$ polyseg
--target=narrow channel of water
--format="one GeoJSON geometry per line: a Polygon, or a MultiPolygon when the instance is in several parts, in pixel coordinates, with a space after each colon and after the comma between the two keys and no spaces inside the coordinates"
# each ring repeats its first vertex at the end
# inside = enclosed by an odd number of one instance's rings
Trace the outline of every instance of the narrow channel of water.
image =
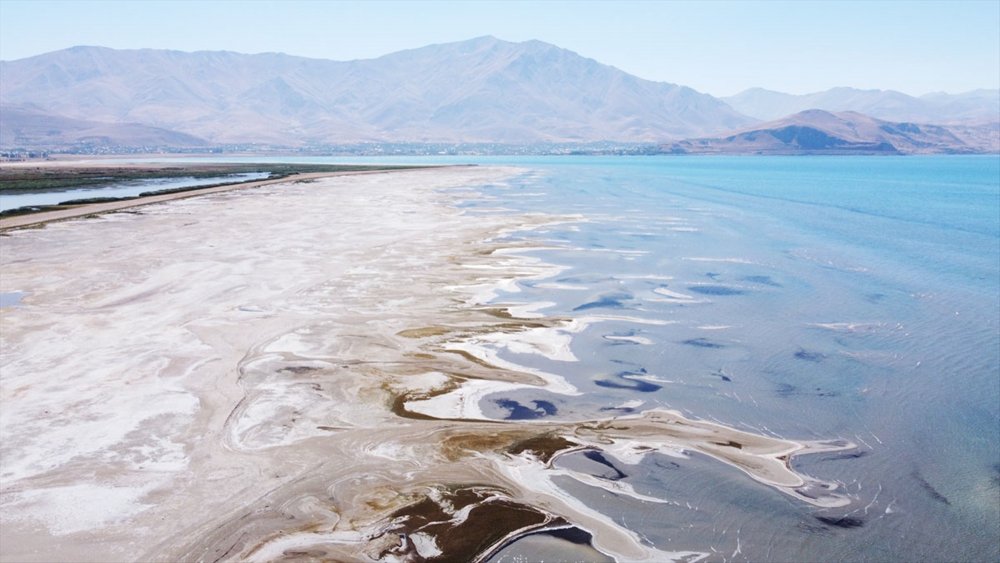
{"type": "Polygon", "coordinates": [[[47,205],[54,205],[69,201],[96,198],[121,198],[134,197],[146,192],[187,188],[225,183],[233,183],[265,179],[270,175],[266,172],[244,173],[198,178],[192,176],[108,182],[108,184],[75,189],[58,189],[26,193],[7,194],[0,191],[0,212],[23,207],[47,205]]]}

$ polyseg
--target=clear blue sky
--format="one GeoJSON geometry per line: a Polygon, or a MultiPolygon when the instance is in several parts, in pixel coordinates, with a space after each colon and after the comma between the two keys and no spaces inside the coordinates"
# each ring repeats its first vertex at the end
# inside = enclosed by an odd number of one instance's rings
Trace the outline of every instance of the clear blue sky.
{"type": "Polygon", "coordinates": [[[1000,0],[946,1],[703,2],[657,1],[635,2],[491,2],[374,2],[235,0],[103,1],[0,0],[0,60],[13,60],[77,45],[98,45],[116,48],[161,48],[183,50],[228,50],[247,53],[272,52],[340,60],[377,57],[394,51],[490,34],[509,41],[541,39],[647,79],[683,84],[719,97],[754,86],[800,94],[838,86],[893,89],[916,95],[934,91],[960,92],[980,88],[1000,88],[1000,0]]]}

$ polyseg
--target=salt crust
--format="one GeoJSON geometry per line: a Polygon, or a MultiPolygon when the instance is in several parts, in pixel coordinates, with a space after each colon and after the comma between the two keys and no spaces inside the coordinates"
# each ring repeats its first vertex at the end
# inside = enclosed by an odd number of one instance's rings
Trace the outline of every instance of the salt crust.
{"type": "MultiPolygon", "coordinates": [[[[622,316],[586,316],[513,331],[480,332],[442,343],[443,352],[460,352],[494,370],[534,381],[469,378],[456,383],[450,374],[411,366],[422,349],[397,333],[440,317],[456,299],[473,319],[476,307],[517,292],[521,283],[549,281],[564,269],[530,256],[530,248],[495,248],[491,256],[454,260],[468,242],[575,218],[480,216],[471,219],[440,203],[456,188],[501,180],[512,171],[481,168],[409,172],[271,186],[147,206],[141,212],[54,224],[40,230],[16,232],[4,242],[0,288],[25,288],[24,307],[1,310],[0,436],[0,559],[122,559],[177,560],[226,549],[233,560],[268,561],[290,550],[316,548],[343,558],[370,559],[364,545],[380,534],[379,512],[365,512],[367,506],[397,506],[416,491],[431,495],[442,479],[493,484],[519,498],[594,533],[596,548],[623,561],[695,560],[708,554],[657,551],[632,532],[563,491],[553,479],[568,478],[643,502],[671,503],[616,483],[554,467],[527,453],[515,456],[484,452],[447,464],[437,450],[460,418],[464,432],[488,436],[499,429],[550,428],[629,465],[654,452],[683,458],[691,448],[730,464],[785,493],[823,507],[844,503],[833,487],[797,474],[782,460],[797,452],[846,448],[851,444],[809,444],[749,434],[668,411],[649,411],[608,421],[499,423],[484,416],[477,403],[489,394],[526,387],[572,396],[580,392],[561,376],[522,366],[507,358],[533,354],[560,362],[574,362],[573,336],[600,322],[668,324],[662,320],[622,316]],[[405,402],[405,410],[430,417],[430,421],[401,420],[383,406],[395,392],[434,395],[405,402]],[[288,513],[312,531],[288,530],[288,513]],[[46,334],[46,346],[37,346],[37,334],[46,334]],[[725,439],[742,443],[740,449],[725,446],[725,439]]],[[[540,319],[546,304],[515,304],[506,309],[515,318],[540,319]]],[[[439,550],[433,536],[412,534],[416,551],[426,557],[439,550]]],[[[659,292],[685,303],[691,296],[659,292]]]]}

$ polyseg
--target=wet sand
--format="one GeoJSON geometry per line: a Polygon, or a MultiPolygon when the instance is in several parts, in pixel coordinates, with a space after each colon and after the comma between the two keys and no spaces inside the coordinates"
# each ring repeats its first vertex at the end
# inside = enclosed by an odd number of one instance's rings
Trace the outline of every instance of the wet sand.
{"type": "Polygon", "coordinates": [[[661,561],[703,554],[662,552],[558,486],[562,477],[643,502],[670,502],[638,493],[626,484],[555,466],[553,461],[579,451],[600,451],[628,465],[650,454],[681,456],[698,451],[741,470],[751,478],[810,504],[835,507],[847,501],[833,486],[797,473],[789,460],[801,453],[850,447],[846,444],[810,444],[757,435],[659,410],[602,420],[488,420],[477,401],[492,391],[531,386],[570,396],[577,389],[561,377],[502,360],[505,349],[573,362],[572,334],[607,318],[558,319],[482,302],[518,278],[548,278],[554,267],[519,256],[498,234],[567,220],[553,216],[465,215],[450,205],[466,195],[466,186],[500,182],[517,170],[493,168],[451,168],[312,179],[310,184],[261,184],[3,234],[0,293],[22,292],[20,304],[0,309],[0,557],[3,561],[207,561],[483,559],[510,540],[535,530],[576,526],[592,534],[594,548],[621,561],[661,561]]]}

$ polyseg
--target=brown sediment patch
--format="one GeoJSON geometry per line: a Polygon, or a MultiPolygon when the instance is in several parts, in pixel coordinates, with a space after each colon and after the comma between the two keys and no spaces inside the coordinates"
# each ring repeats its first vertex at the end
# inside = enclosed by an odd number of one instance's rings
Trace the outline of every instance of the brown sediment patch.
{"type": "Polygon", "coordinates": [[[406,404],[412,401],[423,400],[447,393],[456,389],[460,386],[460,382],[453,376],[443,383],[431,390],[427,391],[409,391],[399,392],[393,389],[392,386],[386,387],[389,391],[394,393],[390,409],[392,413],[401,418],[419,420],[440,420],[434,417],[406,409],[406,404]]]}
{"type": "Polygon", "coordinates": [[[536,328],[549,328],[557,326],[566,320],[555,318],[532,320],[516,320],[508,313],[501,314],[495,310],[491,310],[487,313],[502,319],[508,322],[492,323],[479,322],[479,324],[467,326],[442,326],[438,325],[408,329],[397,332],[398,336],[410,339],[421,339],[436,338],[437,342],[442,342],[469,337],[477,334],[481,335],[499,333],[515,333],[536,328]],[[444,336],[450,337],[446,339],[440,338],[444,336]]]}
{"type": "Polygon", "coordinates": [[[397,334],[402,337],[407,338],[417,339],[443,335],[451,333],[455,329],[439,326],[431,326],[412,329],[408,329],[401,331],[397,334]]]}
{"type": "MultiPolygon", "coordinates": [[[[552,522],[553,517],[531,506],[509,500],[502,491],[476,488],[463,488],[453,492],[443,493],[441,501],[435,502],[427,499],[398,511],[391,516],[401,520],[400,524],[389,529],[389,533],[410,534],[422,532],[432,537],[440,554],[425,556],[424,560],[439,562],[458,562],[475,561],[509,538],[552,522]],[[459,523],[455,524],[455,511],[468,509],[459,523]],[[451,511],[442,510],[442,503],[447,503],[451,511]]],[[[399,550],[406,554],[420,553],[414,548],[399,550]]],[[[407,541],[407,547],[413,544],[407,541]]]]}
{"type": "Polygon", "coordinates": [[[481,367],[489,369],[496,369],[496,367],[488,362],[473,355],[469,352],[465,350],[451,349],[443,351],[446,353],[458,356],[469,362],[481,367]]]}
{"type": "Polygon", "coordinates": [[[497,307],[485,307],[477,309],[491,316],[503,319],[511,319],[515,318],[511,314],[507,308],[497,307]]]}
{"type": "MultiPolygon", "coordinates": [[[[712,442],[713,446],[714,445],[725,447],[730,447],[738,449],[742,449],[743,445],[738,442],[730,440],[730,441],[724,443],[722,442],[712,442]]],[[[783,455],[778,457],[784,457],[783,455]]]]}
{"type": "Polygon", "coordinates": [[[547,464],[557,453],[564,453],[569,450],[579,447],[579,444],[555,433],[546,433],[522,440],[508,447],[505,451],[512,455],[518,455],[525,452],[529,452],[543,462],[547,464]]]}
{"type": "Polygon", "coordinates": [[[498,452],[509,451],[515,443],[525,440],[531,435],[527,432],[504,428],[503,425],[498,424],[495,431],[489,433],[477,432],[451,433],[441,441],[441,452],[448,461],[457,461],[482,452],[498,452]]]}

